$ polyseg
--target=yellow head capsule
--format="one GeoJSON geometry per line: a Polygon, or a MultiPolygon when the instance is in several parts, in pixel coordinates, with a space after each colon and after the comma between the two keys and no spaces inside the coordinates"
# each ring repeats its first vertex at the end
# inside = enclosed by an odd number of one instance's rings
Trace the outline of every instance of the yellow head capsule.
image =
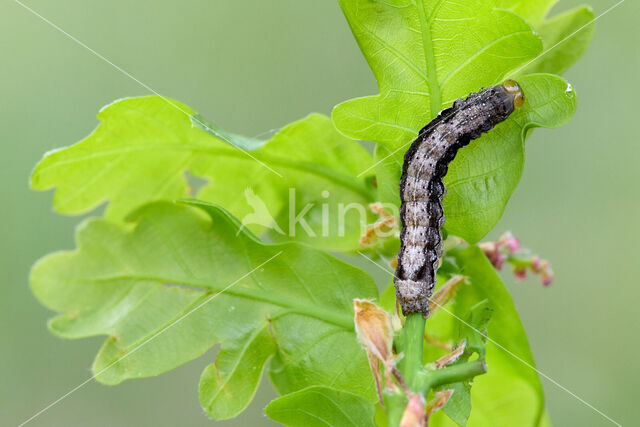
{"type": "Polygon", "coordinates": [[[514,103],[514,108],[520,108],[524,103],[525,99],[522,90],[517,82],[513,80],[508,80],[503,83],[504,89],[508,92],[515,95],[513,103],[514,103]]]}

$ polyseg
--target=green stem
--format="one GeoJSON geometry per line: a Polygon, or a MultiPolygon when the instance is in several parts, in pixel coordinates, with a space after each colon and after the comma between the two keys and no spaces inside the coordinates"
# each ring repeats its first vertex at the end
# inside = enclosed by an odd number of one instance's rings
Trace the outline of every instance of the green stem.
{"type": "Polygon", "coordinates": [[[403,394],[405,393],[398,392],[394,393],[385,393],[384,398],[385,405],[387,412],[387,416],[388,426],[391,427],[399,426],[406,407],[408,402],[407,397],[403,394]]]}
{"type": "MultiPolygon", "coordinates": [[[[426,397],[431,389],[443,385],[469,380],[476,376],[486,372],[486,365],[483,359],[434,370],[425,370],[422,365],[424,336],[426,320],[421,313],[412,313],[407,316],[402,332],[400,344],[404,354],[400,367],[400,370],[405,382],[412,393],[419,393],[426,397]]],[[[386,394],[384,398],[387,412],[388,425],[394,427],[399,425],[408,401],[409,396],[398,389],[395,393],[386,394]]]]}
{"type": "Polygon", "coordinates": [[[443,385],[469,380],[478,375],[486,373],[486,363],[482,360],[477,360],[471,362],[455,365],[441,369],[422,372],[418,381],[417,388],[420,392],[426,395],[430,389],[443,385]]]}
{"type": "Polygon", "coordinates": [[[407,316],[403,330],[403,348],[404,356],[401,371],[407,384],[411,390],[416,390],[418,375],[422,368],[423,348],[425,325],[426,320],[421,313],[412,313],[407,316]]]}

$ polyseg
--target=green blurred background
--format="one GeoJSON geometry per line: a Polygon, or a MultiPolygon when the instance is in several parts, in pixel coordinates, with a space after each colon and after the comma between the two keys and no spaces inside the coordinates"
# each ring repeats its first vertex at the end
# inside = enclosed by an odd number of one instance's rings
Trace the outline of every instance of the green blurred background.
{"type": "MultiPolygon", "coordinates": [[[[566,75],[578,92],[579,106],[573,122],[559,130],[536,130],[528,143],[526,168],[521,182],[492,238],[509,228],[529,246],[553,261],[557,281],[546,290],[534,278],[519,284],[508,274],[504,277],[518,307],[540,370],[622,424],[637,425],[638,351],[638,247],[640,231],[640,147],[635,129],[638,97],[640,2],[629,0],[597,22],[595,39],[584,58],[566,75]]],[[[348,98],[377,93],[375,83],[335,1],[289,0],[191,0],[184,2],[160,0],[62,1],[28,0],[27,5],[157,91],[189,105],[227,129],[252,136],[281,126],[314,111],[329,113],[333,105],[348,98]]],[[[32,193],[28,187],[29,172],[45,151],[81,140],[98,124],[95,115],[102,106],[120,97],[146,95],[148,91],[11,0],[0,1],[0,55],[0,166],[2,210],[0,260],[0,425],[17,425],[91,376],[90,366],[102,338],[66,341],[48,334],[45,321],[52,315],[31,296],[27,281],[30,264],[48,252],[73,247],[73,231],[80,218],[62,217],[51,212],[52,193],[32,193]]],[[[160,377],[129,381],[113,388],[91,382],[35,419],[30,425],[210,425],[197,400],[198,374],[214,357],[214,352],[160,377]]],[[[550,415],[556,426],[610,425],[608,421],[563,390],[543,378],[550,415]]],[[[251,408],[227,425],[270,424],[261,411],[273,394],[269,383],[263,383],[251,408]]],[[[597,15],[615,3],[611,1],[593,3],[597,15]]],[[[576,6],[578,1],[564,0],[553,12],[576,6]]]]}

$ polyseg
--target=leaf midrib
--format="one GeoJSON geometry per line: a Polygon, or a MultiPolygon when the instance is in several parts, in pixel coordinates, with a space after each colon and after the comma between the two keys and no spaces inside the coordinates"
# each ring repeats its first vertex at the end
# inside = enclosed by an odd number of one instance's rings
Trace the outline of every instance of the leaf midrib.
{"type": "Polygon", "coordinates": [[[317,304],[305,303],[298,298],[270,290],[268,293],[260,290],[237,287],[232,287],[225,290],[225,286],[216,286],[216,284],[206,284],[184,280],[177,280],[149,275],[125,274],[96,279],[94,278],[82,278],[81,280],[101,283],[122,280],[146,280],[161,283],[174,283],[199,289],[209,293],[214,292],[222,292],[226,294],[270,304],[279,307],[289,310],[294,313],[315,318],[335,325],[350,331],[354,330],[353,320],[351,314],[333,309],[328,309],[317,304]]]}
{"type": "Polygon", "coordinates": [[[416,0],[416,6],[418,9],[421,27],[421,33],[423,44],[424,56],[426,68],[427,84],[429,88],[430,100],[430,109],[429,116],[432,117],[441,110],[442,102],[442,98],[441,87],[437,77],[435,58],[432,39],[431,30],[429,23],[429,17],[427,17],[424,2],[424,0],[416,0]]]}
{"type": "MultiPolygon", "coordinates": [[[[273,165],[291,169],[297,171],[313,174],[346,188],[368,199],[374,199],[374,191],[363,181],[358,179],[354,180],[349,176],[321,164],[305,161],[301,161],[270,154],[261,153],[259,158],[273,165]]],[[[56,162],[37,169],[34,175],[39,175],[50,169],[107,156],[119,155],[142,151],[147,151],[158,148],[158,143],[154,143],[101,151],[92,154],[56,162]]],[[[191,146],[187,144],[162,144],[161,149],[166,152],[172,151],[179,152],[189,151],[194,154],[208,155],[220,157],[229,157],[241,160],[251,161],[251,158],[247,157],[238,149],[222,147],[206,148],[191,146]]],[[[52,188],[55,184],[48,187],[33,187],[39,189],[52,188]]]]}

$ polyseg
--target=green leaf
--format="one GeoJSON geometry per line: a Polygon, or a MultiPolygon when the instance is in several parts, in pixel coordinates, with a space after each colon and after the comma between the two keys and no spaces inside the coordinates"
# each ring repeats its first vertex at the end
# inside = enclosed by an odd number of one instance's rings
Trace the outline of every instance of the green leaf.
{"type": "Polygon", "coordinates": [[[374,188],[365,176],[356,176],[371,164],[371,157],[361,145],[337,133],[328,117],[315,114],[286,126],[267,142],[234,135],[207,123],[185,105],[159,97],[141,97],[120,100],[102,109],[98,115],[101,123],[89,137],[70,147],[48,153],[36,167],[32,176],[32,188],[42,190],[57,187],[54,202],[55,209],[60,213],[75,214],[86,212],[109,200],[105,215],[108,219],[121,220],[132,210],[150,201],[173,200],[189,196],[192,191],[185,176],[186,171],[208,182],[197,192],[198,198],[222,205],[258,234],[269,229],[274,239],[281,240],[293,239],[324,248],[336,250],[357,250],[362,223],[367,224],[365,206],[373,200],[374,188]],[[343,224],[323,219],[329,216],[337,216],[338,206],[351,204],[361,206],[360,210],[349,210],[343,224]],[[304,222],[290,223],[290,219],[304,212],[304,222]]]}
{"type": "MultiPolygon", "coordinates": [[[[498,222],[511,195],[519,182],[524,166],[524,140],[529,129],[537,127],[554,128],[560,127],[569,121],[576,109],[576,96],[570,85],[558,76],[543,74],[525,76],[518,78],[526,97],[524,106],[514,112],[510,118],[459,152],[450,167],[444,181],[448,191],[443,201],[446,221],[445,225],[448,232],[461,237],[470,242],[475,243],[485,236],[498,222]]],[[[381,201],[399,204],[398,186],[404,150],[393,151],[382,145],[377,146],[374,159],[385,159],[376,166],[381,201]]]]}
{"type": "MultiPolygon", "coordinates": [[[[274,356],[270,364],[268,374],[276,390],[281,394],[287,394],[313,384],[321,384],[348,391],[375,400],[371,370],[365,369],[366,355],[361,346],[357,345],[351,329],[347,331],[337,328],[321,319],[311,318],[300,311],[273,322],[272,331],[278,342],[278,351],[274,356]]],[[[329,281],[341,282],[343,279],[337,276],[342,272],[333,272],[333,274],[325,274],[327,282],[319,280],[315,285],[320,293],[324,291],[320,288],[327,287],[329,291],[333,288],[335,293],[340,291],[329,285],[329,281]]],[[[375,294],[375,289],[368,290],[367,295],[375,294]]],[[[347,297],[352,301],[355,291],[347,297]]],[[[316,274],[322,275],[322,268],[316,274]]],[[[327,264],[326,269],[333,267],[327,264]]],[[[355,283],[355,277],[350,281],[355,283]]],[[[312,270],[317,268],[311,265],[312,270]]]]}
{"type": "Polygon", "coordinates": [[[537,27],[543,20],[553,6],[559,0],[498,0],[496,6],[502,8],[511,10],[518,14],[530,23],[532,26],[537,27]]]}
{"type": "Polygon", "coordinates": [[[333,112],[333,120],[339,130],[353,138],[378,142],[393,150],[414,139],[418,131],[441,110],[457,99],[479,89],[502,81],[507,72],[537,55],[542,49],[542,44],[529,25],[513,12],[494,8],[494,0],[471,0],[463,3],[447,0],[429,3],[423,0],[359,1],[341,0],[340,4],[352,30],[378,82],[380,95],[350,100],[336,106],[333,112]]]}
{"type": "Polygon", "coordinates": [[[323,252],[293,243],[269,245],[260,242],[224,210],[202,202],[190,202],[202,209],[165,203],[148,204],[134,214],[135,224],[121,225],[105,220],[88,220],[78,229],[76,250],[51,254],[39,261],[32,270],[31,281],[33,292],[42,303],[61,314],[50,321],[50,330],[63,338],[78,338],[100,335],[109,336],[92,364],[97,380],[106,384],[116,384],[127,379],[158,375],[200,356],[217,344],[222,344],[215,363],[206,368],[200,382],[200,399],[206,412],[213,418],[223,419],[235,416],[249,404],[259,383],[263,368],[270,358],[287,361],[270,374],[280,393],[290,393],[312,385],[325,385],[351,392],[375,402],[375,390],[366,358],[354,334],[352,298],[376,298],[375,282],[363,272],[323,252]],[[290,348],[309,349],[308,355],[291,357],[290,348]],[[340,349],[339,357],[333,352],[314,352],[323,345],[340,349]],[[287,379],[296,375],[295,383],[287,379]]]}
{"type": "Polygon", "coordinates": [[[542,38],[545,51],[547,52],[524,69],[523,74],[539,72],[562,74],[576,62],[585,52],[593,36],[595,27],[593,10],[587,6],[581,6],[563,13],[543,22],[537,26],[538,35],[542,38]]]}
{"type": "Polygon", "coordinates": [[[502,8],[509,9],[521,16],[533,26],[543,42],[544,52],[533,62],[525,67],[521,74],[538,73],[547,73],[562,74],[583,55],[592,38],[594,29],[594,15],[592,9],[587,6],[581,6],[548,19],[544,19],[557,0],[500,0],[497,5],[502,8]]]}
{"type": "Polygon", "coordinates": [[[462,383],[455,383],[438,388],[441,390],[454,390],[453,394],[442,409],[445,414],[454,422],[459,426],[463,427],[467,425],[467,421],[471,413],[472,408],[471,403],[471,389],[470,385],[462,383]]]}
{"type": "Polygon", "coordinates": [[[277,398],[268,404],[265,411],[268,416],[275,421],[287,426],[316,426],[320,427],[331,426],[375,426],[374,419],[375,408],[373,404],[360,396],[347,392],[328,387],[314,386],[277,398]]]}

